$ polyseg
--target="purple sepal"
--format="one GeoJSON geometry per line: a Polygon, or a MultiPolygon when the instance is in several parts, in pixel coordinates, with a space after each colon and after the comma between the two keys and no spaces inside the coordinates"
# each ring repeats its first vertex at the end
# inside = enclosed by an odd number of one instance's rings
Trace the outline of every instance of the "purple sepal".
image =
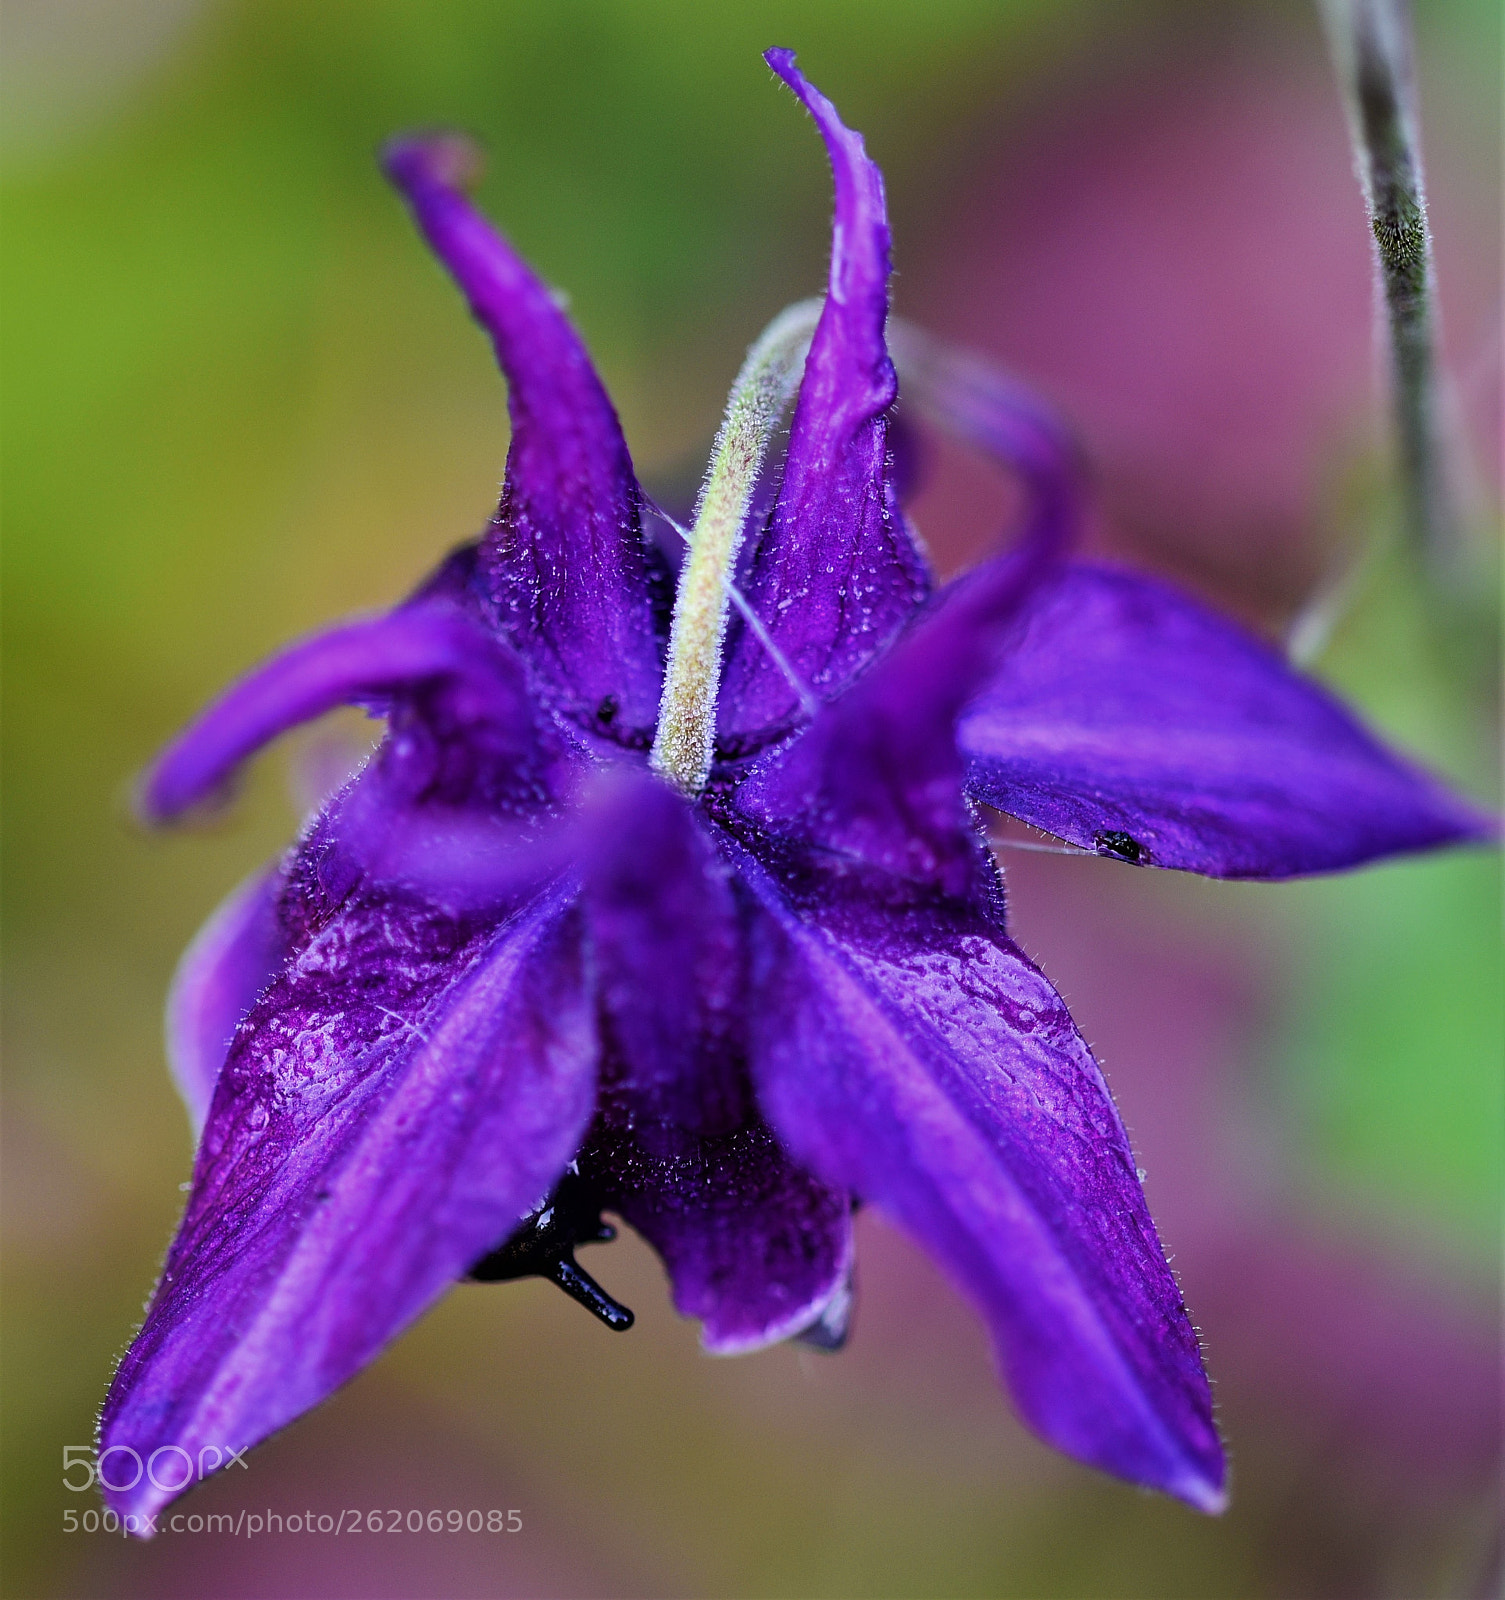
{"type": "Polygon", "coordinates": [[[386,899],[356,906],[324,928],[273,983],[241,1029],[216,1089],[186,1212],[141,1332],[116,1374],[101,1420],[101,1450],[126,1445],[158,1470],[107,1496],[120,1513],[149,1513],[175,1496],[184,1457],[251,1446],[321,1400],[360,1369],[488,1250],[500,1243],[559,1178],[587,1129],[593,1106],[595,1043],[572,891],[561,886],[492,934],[386,899]]]}
{"type": "Polygon", "coordinates": [[[1497,822],[1376,741],[1326,689],[1299,674],[1275,651],[1164,582],[1110,567],[1081,564],[1064,569],[1032,595],[990,683],[961,721],[960,742],[968,760],[968,788],[976,798],[1074,844],[1143,864],[1185,869],[1217,877],[1273,879],[1340,869],[1401,852],[1498,837],[1497,822]]]}
{"type": "Polygon", "coordinates": [[[721,1355],[743,1354],[795,1336],[817,1321],[845,1291],[853,1257],[850,1202],[844,1190],[824,1184],[794,1163],[755,1109],[749,1109],[739,1127],[717,1136],[695,1137],[680,1129],[657,1129],[650,1152],[639,1129],[626,1123],[634,1101],[608,1084],[603,1088],[603,1116],[579,1161],[580,1170],[602,1201],[654,1247],[670,1277],[676,1311],[702,1323],[701,1343],[708,1352],[721,1355]]]}
{"type": "Polygon", "coordinates": [[[901,324],[889,334],[905,373],[908,392],[923,413],[1019,477],[1029,496],[1032,520],[1049,519],[1074,531],[1086,497],[1087,465],[1079,442],[1062,417],[1030,389],[990,363],[929,338],[914,327],[901,324]]]}
{"type": "Polygon", "coordinates": [[[898,875],[941,884],[952,894],[966,894],[982,880],[976,829],[963,792],[963,764],[956,745],[956,719],[993,667],[1015,613],[1054,564],[1068,528],[1047,506],[1020,548],[983,564],[938,595],[888,653],[844,693],[822,708],[804,734],[756,761],[734,797],[737,810],[770,834],[810,842],[898,875]]]}
{"type": "Polygon", "coordinates": [[[1098,1068],[1055,990],[985,915],[916,885],[909,892],[855,869],[835,870],[812,853],[802,866],[782,861],[777,875],[743,867],[765,914],[754,925],[753,1072],[763,1110],[790,1153],[834,1186],[850,1188],[886,1212],[936,1258],[988,1319],[1007,1382],[1024,1417],[1048,1442],[1090,1464],[1214,1512],[1223,1508],[1224,1463],[1197,1341],[1144,1201],[1129,1143],[1098,1068]]]}
{"type": "Polygon", "coordinates": [[[345,704],[358,703],[383,716],[407,709],[407,728],[393,730],[390,761],[406,753],[413,789],[427,782],[455,786],[443,769],[445,760],[465,762],[478,783],[477,751],[500,787],[513,789],[518,799],[547,799],[550,753],[516,656],[452,604],[423,602],[400,608],[382,617],[331,629],[281,653],[236,683],[206,710],[162,753],[144,781],[139,807],[146,821],[166,822],[221,792],[243,760],[285,731],[345,704]],[[445,750],[463,733],[477,749],[445,750]]]}
{"type": "Polygon", "coordinates": [[[279,863],[242,883],[218,907],[184,951],[172,980],[166,1007],[167,1052],[172,1075],[187,1108],[195,1136],[202,1129],[216,1083],[236,1029],[288,953],[288,944],[276,913],[283,869],[279,863]]]}
{"type": "Polygon", "coordinates": [[[623,767],[605,775],[592,801],[584,829],[583,896],[602,1014],[610,1020],[610,1042],[621,1060],[624,1080],[655,1123],[715,1134],[736,1127],[743,1105],[732,1052],[745,1024],[744,946],[729,874],[695,809],[664,780],[623,767]]]}
{"type": "MultiPolygon", "coordinates": [[[[774,511],[747,560],[742,591],[801,681],[822,698],[836,692],[890,640],[930,589],[930,575],[900,510],[887,434],[898,385],[883,337],[888,306],[889,238],[881,173],[866,155],[861,136],[843,126],[832,103],[797,72],[792,50],[770,50],[764,58],[810,111],[827,146],[835,179],[836,204],[827,299],[807,357],[774,511]]],[[[740,748],[791,722],[801,710],[798,694],[759,640],[739,624],[731,632],[717,728],[724,748],[740,748]]]]}
{"type": "Polygon", "coordinates": [[[596,1126],[578,1165],[592,1192],[650,1242],[665,1261],[680,1314],[701,1319],[704,1347],[719,1354],[746,1351],[789,1337],[815,1321],[847,1282],[852,1252],[849,1199],[793,1166],[758,1113],[748,1074],[745,939],[730,872],[690,804],[657,779],[618,773],[595,809],[583,899],[602,1018],[601,1088],[596,1126]]]}
{"type": "Polygon", "coordinates": [[[319,868],[330,885],[362,879],[385,892],[406,892],[455,916],[482,915],[499,921],[569,867],[576,842],[575,829],[569,819],[544,818],[534,823],[489,816],[483,808],[403,803],[377,773],[367,773],[331,806],[323,833],[328,848],[319,868]]]}
{"type": "Polygon", "coordinates": [[[477,149],[453,134],[396,139],[384,150],[384,170],[404,195],[427,241],[463,292],[473,314],[490,336],[508,383],[512,436],[501,502],[483,546],[482,562],[500,622],[552,703],[611,740],[647,747],[656,719],[661,681],[660,648],[653,629],[648,564],[641,535],[641,496],[616,414],[579,338],[553,296],[472,203],[464,189],[479,169],[477,149]]]}

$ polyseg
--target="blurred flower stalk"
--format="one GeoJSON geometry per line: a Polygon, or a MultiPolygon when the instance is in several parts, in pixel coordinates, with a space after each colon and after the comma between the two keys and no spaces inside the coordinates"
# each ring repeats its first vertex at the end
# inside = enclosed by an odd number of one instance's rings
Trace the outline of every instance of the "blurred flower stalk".
{"type": "Polygon", "coordinates": [[[1437,298],[1435,260],[1424,185],[1415,97],[1408,8],[1402,0],[1322,0],[1322,10],[1351,128],[1355,157],[1374,243],[1380,304],[1390,356],[1396,439],[1410,533],[1433,579],[1457,585],[1461,555],[1458,509],[1447,469],[1449,450],[1442,431],[1441,376],[1436,345],[1437,298]]]}

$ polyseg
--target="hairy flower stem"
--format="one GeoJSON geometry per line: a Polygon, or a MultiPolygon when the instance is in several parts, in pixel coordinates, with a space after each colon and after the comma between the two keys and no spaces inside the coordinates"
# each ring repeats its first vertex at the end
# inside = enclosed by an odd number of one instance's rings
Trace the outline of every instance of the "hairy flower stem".
{"type": "Polygon", "coordinates": [[[668,663],[650,763],[687,795],[697,795],[705,785],[712,763],[717,696],[733,576],[743,539],[749,503],[772,436],[797,389],[808,348],[823,302],[817,299],[794,304],[773,320],[750,350],[733,387],[697,505],[689,553],[680,575],[671,628],[668,663]]]}
{"type": "Polygon", "coordinates": [[[1336,70],[1347,106],[1357,168],[1375,243],[1379,282],[1387,318],[1394,387],[1395,421],[1408,522],[1415,542],[1435,576],[1446,576],[1456,559],[1456,516],[1449,492],[1440,435],[1436,349],[1436,283],[1411,75],[1409,10],[1404,0],[1320,0],[1336,70]]]}

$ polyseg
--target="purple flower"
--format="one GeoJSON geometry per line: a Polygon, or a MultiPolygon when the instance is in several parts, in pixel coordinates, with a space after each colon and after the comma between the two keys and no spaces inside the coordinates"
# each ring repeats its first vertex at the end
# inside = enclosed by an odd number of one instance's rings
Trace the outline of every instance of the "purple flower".
{"type": "Polygon", "coordinates": [[[933,1253],[986,1317],[1018,1407],[1044,1438],[1088,1463],[1213,1511],[1223,1504],[1224,1461],[1195,1335],[1145,1206],[1128,1140],[1098,1067],[1053,988],[1006,936],[1003,889],[976,802],[1119,860],[1234,877],[1278,878],[1493,834],[1493,823],[1374,742],[1330,697],[1262,645],[1159,582],[1065,559],[1079,498],[1073,451],[1029,401],[920,349],[919,388],[1019,470],[1031,502],[1016,545],[938,592],[899,505],[893,434],[897,381],[885,344],[889,243],[880,173],[785,50],[766,58],[815,118],[835,169],[836,214],[827,298],[779,318],[751,353],[728,410],[677,584],[608,398],[558,304],[465,198],[468,146],[441,136],[394,143],[386,169],[493,342],[509,383],[513,438],[500,507],[480,542],[457,552],[403,605],[300,643],[232,688],[165,753],[147,779],[143,809],[164,821],[211,797],[247,756],[288,727],[350,702],[388,720],[385,742],[280,863],[230,899],[184,957],[169,1009],[172,1064],[202,1134],[188,1206],[140,1334],[121,1364],[102,1416],[108,1480],[119,1509],[147,1516],[187,1482],[183,1462],[255,1444],[345,1382],[456,1280],[544,1272],[617,1326],[631,1320],[573,1261],[611,1210],[650,1240],[709,1350],[736,1353],[793,1336],[839,1344],[850,1309],[853,1205],[875,1204],[933,1253]],[[761,454],[797,386],[782,474],[759,490],[761,454]]]}

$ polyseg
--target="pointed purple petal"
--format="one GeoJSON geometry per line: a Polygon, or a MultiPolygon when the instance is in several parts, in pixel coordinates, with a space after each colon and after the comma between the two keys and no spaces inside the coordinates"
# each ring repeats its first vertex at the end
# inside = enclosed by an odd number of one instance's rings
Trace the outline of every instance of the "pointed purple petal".
{"type": "Polygon", "coordinates": [[[385,171],[406,198],[428,242],[461,288],[475,317],[489,334],[508,382],[512,437],[502,501],[484,546],[483,561],[501,623],[550,698],[578,720],[618,739],[652,734],[660,695],[661,667],[649,600],[648,567],[641,536],[641,498],[616,414],[591,362],[555,298],[474,206],[463,190],[479,161],[472,145],[454,135],[398,139],[384,152],[385,171]]]}
{"type": "Polygon", "coordinates": [[[980,881],[976,829],[963,794],[963,764],[956,746],[955,721],[992,668],[1007,636],[1009,621],[1054,564],[1062,528],[1052,515],[1037,524],[1020,549],[985,563],[940,594],[881,661],[821,711],[802,735],[756,762],[735,796],[737,809],[769,833],[809,842],[899,875],[942,884],[958,895],[980,881]]]}
{"type": "Polygon", "coordinates": [[[214,912],[181,956],[169,993],[166,1011],[167,1054],[173,1077],[187,1108],[195,1134],[201,1130],[235,1030],[288,953],[288,942],[277,918],[277,903],[283,876],[280,863],[242,883],[214,912]]]}
{"type": "Polygon", "coordinates": [[[758,925],[752,1067],[765,1114],[793,1154],[832,1184],[847,1186],[885,1211],[932,1253],[986,1316],[1010,1387],[1024,1416],[1052,1444],[1101,1469],[1183,1498],[1204,1511],[1222,1508],[1224,1465],[1196,1339],[1143,1199],[1130,1146],[1097,1066],[1058,996],[1038,971],[985,918],[929,893],[881,905],[860,875],[785,871],[781,886],[750,864],[743,874],[767,912],[758,925]]]}
{"type": "Polygon", "coordinates": [[[1086,496],[1086,464],[1078,441],[1063,419],[1031,389],[986,360],[933,339],[913,325],[899,323],[888,334],[905,377],[906,393],[923,414],[1017,475],[1031,500],[1030,520],[1049,519],[1061,525],[1067,537],[1074,537],[1086,496]]]}
{"type": "MultiPolygon", "coordinates": [[[[811,113],[827,146],[835,178],[836,208],[827,299],[809,353],[792,424],[778,501],[742,582],[746,597],[801,680],[822,697],[835,692],[890,639],[929,590],[929,574],[899,508],[888,436],[897,383],[883,338],[888,306],[889,238],[881,173],[865,154],[862,137],[843,126],[833,105],[796,70],[792,51],[772,50],[765,58],[811,113]]],[[[801,702],[782,670],[750,630],[735,631],[721,697],[720,737],[730,745],[795,718],[801,702]]]]}
{"type": "Polygon", "coordinates": [[[698,1131],[721,1131],[737,1125],[743,1090],[735,1081],[718,1082],[713,1075],[724,1056],[719,1046],[737,1037],[745,1022],[745,952],[728,870],[689,802],[658,777],[628,770],[611,773],[587,813],[583,900],[603,1014],[613,1018],[612,1035],[630,1073],[633,1091],[652,1104],[656,1120],[698,1131]]]}
{"type": "Polygon", "coordinates": [[[1232,878],[1274,878],[1336,870],[1395,853],[1497,837],[1497,823],[1370,736],[1328,691],[1294,671],[1275,651],[1165,583],[1113,568],[1077,565],[1036,591],[990,684],[960,723],[973,796],[1084,848],[1149,864],[1232,878]]]}
{"type": "Polygon", "coordinates": [[[705,1348],[724,1354],[750,1349],[796,1334],[817,1319],[845,1283],[852,1256],[849,1199],[795,1168],[764,1124],[755,1104],[746,1064],[746,963],[740,915],[725,866],[689,804],[656,778],[622,776],[598,810],[584,901],[604,1027],[599,1122],[580,1160],[580,1171],[599,1198],[652,1243],[671,1274],[677,1310],[702,1321],[705,1348]]]}
{"type": "Polygon", "coordinates": [[[441,603],[406,606],[379,618],[338,627],[288,648],[235,684],[197,718],[158,759],[145,780],[140,806],[148,821],[167,821],[218,793],[248,756],[287,730],[344,704],[359,703],[387,715],[394,700],[407,702],[420,722],[442,737],[463,733],[471,749],[484,749],[491,764],[516,776],[525,790],[537,783],[547,753],[516,656],[453,606],[441,603]]]}
{"type": "Polygon", "coordinates": [[[849,1200],[844,1190],[827,1186],[794,1164],[756,1111],[749,1111],[734,1131],[700,1139],[677,1129],[659,1129],[651,1150],[645,1143],[632,1097],[622,1094],[609,1101],[607,1115],[580,1159],[580,1170],[600,1199],[655,1248],[670,1277],[676,1311],[702,1323],[701,1343],[709,1353],[728,1355],[746,1353],[794,1336],[811,1326],[846,1289],[853,1253],[849,1200]]]}
{"type": "MultiPolygon", "coordinates": [[[[387,902],[363,906],[330,924],[276,980],[242,1030],[221,1076],[201,1147],[188,1208],[143,1328],[116,1375],[102,1418],[102,1446],[130,1446],[144,1462],[165,1448],[157,1477],[172,1485],[182,1453],[247,1448],[312,1406],[358,1371],[486,1251],[501,1242],[562,1173],[586,1130],[594,1098],[594,1038],[581,958],[578,915],[560,888],[489,936],[387,902]]],[[[149,1512],[174,1496],[145,1476],[109,1499],[122,1512],[149,1512]]]]}

